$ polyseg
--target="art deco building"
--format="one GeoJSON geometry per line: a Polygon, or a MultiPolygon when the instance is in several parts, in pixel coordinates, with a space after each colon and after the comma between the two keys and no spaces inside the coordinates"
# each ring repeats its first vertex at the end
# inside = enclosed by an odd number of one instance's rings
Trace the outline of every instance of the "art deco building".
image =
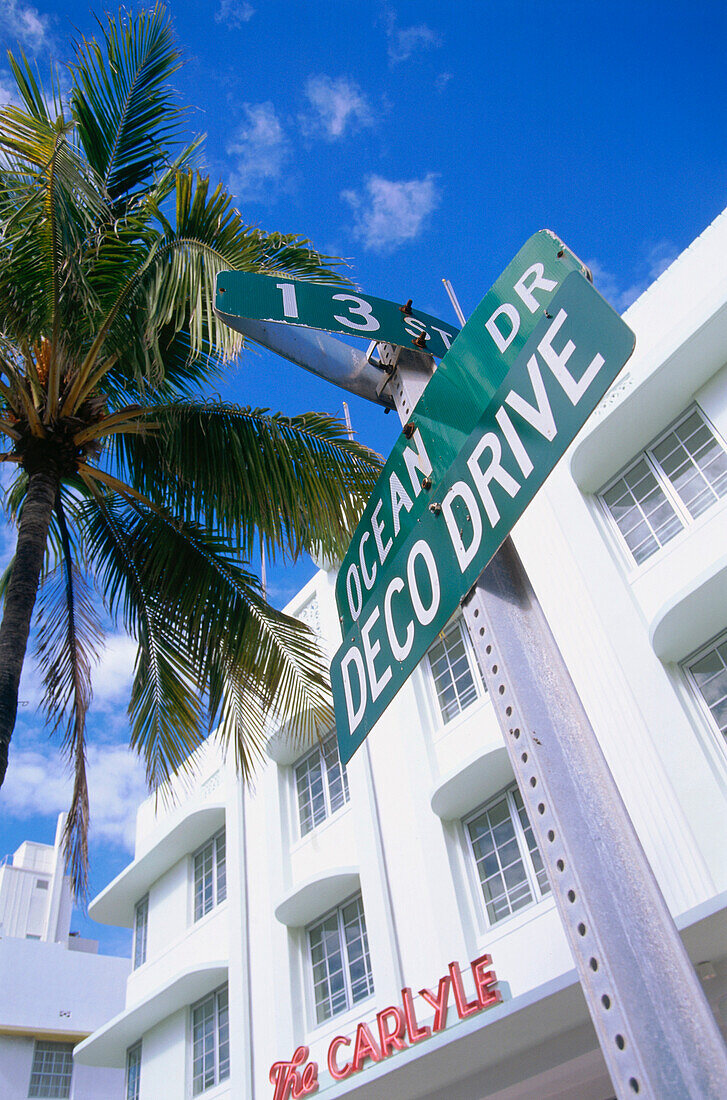
{"type": "MultiPolygon", "coordinates": [[[[462,622],[454,617],[346,769],[339,762],[334,733],[304,752],[283,731],[270,739],[267,764],[251,790],[244,790],[211,741],[200,756],[194,781],[178,785],[178,804],[155,812],[153,800],[139,808],[135,860],[95,899],[90,912],[96,920],[134,928],[133,971],[128,980],[125,1009],[76,1048],[78,1065],[126,1069],[126,1100],[199,1097],[270,1098],[318,1092],[322,1097],[400,1100],[608,1100],[613,1094],[538,852],[462,622]]],[[[721,1028],[727,1018],[727,228],[727,213],[720,216],[626,312],[638,340],[634,357],[514,530],[514,539],[721,1028]]],[[[313,627],[331,654],[340,642],[331,573],[320,571],[288,607],[313,627]]]]}

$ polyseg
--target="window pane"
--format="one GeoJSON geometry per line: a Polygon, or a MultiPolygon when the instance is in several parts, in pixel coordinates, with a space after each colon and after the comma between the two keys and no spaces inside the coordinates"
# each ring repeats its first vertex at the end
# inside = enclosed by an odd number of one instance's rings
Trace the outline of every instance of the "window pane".
{"type": "Polygon", "coordinates": [[[338,909],[324,920],[310,929],[308,933],[317,1024],[348,1008],[373,993],[373,980],[362,901],[359,896],[338,909]]]}
{"type": "Polygon", "coordinates": [[[373,983],[367,936],[363,910],[362,899],[358,897],[342,908],[342,915],[353,1004],[365,998],[373,992],[373,983]]]}
{"type": "Polygon", "coordinates": [[[469,823],[467,827],[486,911],[490,924],[501,920],[534,901],[531,874],[535,875],[540,895],[547,893],[550,889],[537,845],[517,787],[506,792],[469,823]],[[519,834],[518,825],[523,829],[519,834]]]}
{"type": "Polygon", "coordinates": [[[193,1093],[197,1094],[214,1085],[214,997],[210,997],[193,1008],[192,1018],[193,1070],[193,1093]]]}
{"type": "Polygon", "coordinates": [[[304,836],[348,801],[349,793],[346,771],[340,760],[335,729],[325,737],[319,745],[296,766],[295,775],[301,836],[304,836]]]}
{"type": "Polygon", "coordinates": [[[226,841],[225,834],[221,833],[215,840],[216,846],[216,880],[217,894],[216,901],[217,905],[226,899],[226,841]]]}
{"type": "Polygon", "coordinates": [[[226,988],[217,993],[217,1008],[218,1012],[217,1029],[218,1055],[218,1081],[222,1081],[229,1077],[230,1069],[228,992],[226,988]]]}
{"type": "Polygon", "coordinates": [[[695,410],[653,449],[653,454],[693,518],[697,518],[718,499],[727,494],[727,454],[699,413],[695,410]]]}
{"type": "Polygon", "coordinates": [[[127,1051],[126,1084],[126,1100],[139,1100],[140,1094],[141,1043],[138,1043],[127,1051]]]}
{"type": "Polygon", "coordinates": [[[195,920],[199,919],[212,909],[214,903],[213,898],[214,883],[213,877],[214,843],[212,841],[196,854],[194,861],[195,888],[194,892],[195,902],[195,920]]]}
{"type": "Polygon", "coordinates": [[[724,638],[689,667],[697,687],[705,701],[720,732],[727,737],[727,638],[724,638]]]}
{"type": "Polygon", "coordinates": [[[225,900],[226,896],[226,843],[224,830],[211,840],[194,855],[194,921],[198,920],[205,915],[216,905],[225,900]]]}
{"type": "Polygon", "coordinates": [[[28,1096],[32,1098],[70,1098],[72,1071],[72,1057],[73,1043],[36,1042],[34,1052],[28,1096]]]}
{"type": "Polygon", "coordinates": [[[466,652],[462,622],[456,621],[448,626],[428,652],[428,657],[442,717],[445,724],[477,699],[477,688],[466,652]]]}
{"type": "Polygon", "coordinates": [[[146,961],[147,951],[148,907],[148,895],[137,904],[135,911],[134,946],[133,968],[135,969],[146,961]]]}
{"type": "Polygon", "coordinates": [[[642,563],[683,529],[682,522],[657,480],[646,459],[642,458],[621,478],[603,494],[603,499],[618,527],[636,563],[642,563]]]}

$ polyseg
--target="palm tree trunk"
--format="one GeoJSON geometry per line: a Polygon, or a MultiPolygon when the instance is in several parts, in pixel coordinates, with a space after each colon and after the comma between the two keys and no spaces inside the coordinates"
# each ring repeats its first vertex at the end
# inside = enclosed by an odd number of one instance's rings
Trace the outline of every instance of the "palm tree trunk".
{"type": "Polygon", "coordinates": [[[46,546],[48,532],[59,483],[59,475],[55,466],[46,465],[30,473],[27,495],[22,507],[15,559],[7,592],[4,612],[0,626],[0,787],[4,779],[8,760],[8,748],[16,720],[19,685],[46,546]]]}

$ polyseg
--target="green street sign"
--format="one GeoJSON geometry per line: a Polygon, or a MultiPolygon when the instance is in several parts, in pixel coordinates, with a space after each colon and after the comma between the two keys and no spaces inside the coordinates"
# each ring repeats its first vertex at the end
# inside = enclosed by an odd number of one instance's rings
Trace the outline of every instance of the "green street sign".
{"type": "MultiPolygon", "coordinates": [[[[385,569],[382,565],[358,616],[334,658],[331,671],[340,759],[347,762],[427,651],[634,351],[635,335],[579,271],[569,273],[539,315],[524,344],[443,476],[432,477],[431,489],[419,488],[425,506],[419,510],[415,524],[401,541],[385,540],[383,530],[374,541],[388,547],[385,569]]],[[[489,347],[482,329],[491,313],[478,309],[462,330],[461,339],[489,347]]]]}
{"type": "Polygon", "coordinates": [[[352,628],[389,558],[416,525],[432,498],[420,488],[425,477],[438,484],[458,454],[536,327],[564,279],[573,271],[587,272],[581,263],[552,232],[545,230],[531,236],[480,303],[423,392],[405,430],[394,445],[345,556],[336,583],[336,599],[344,636],[352,628]]]}
{"type": "Polygon", "coordinates": [[[417,341],[416,346],[441,359],[453,343],[459,329],[439,319],[412,308],[406,303],[397,303],[363,294],[339,284],[324,284],[242,272],[221,272],[217,277],[215,309],[222,319],[241,318],[314,328],[410,347],[417,341]]]}

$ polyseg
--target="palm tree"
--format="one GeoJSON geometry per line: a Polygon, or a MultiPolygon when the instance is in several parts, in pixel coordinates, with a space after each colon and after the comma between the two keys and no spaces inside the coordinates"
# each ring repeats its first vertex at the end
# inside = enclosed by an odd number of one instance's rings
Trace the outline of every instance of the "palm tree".
{"type": "Polygon", "coordinates": [[[19,682],[34,612],[45,708],[73,768],[74,785],[66,832],[66,852],[78,897],[86,893],[88,806],[85,766],[85,719],[91,696],[91,670],[103,638],[97,592],[112,622],[122,622],[139,644],[130,702],[131,744],[142,756],[152,790],[181,769],[214,720],[246,776],[262,750],[269,713],[296,719],[302,739],[320,731],[331,718],[325,666],[307,627],[270,607],[249,564],[256,546],[294,556],[313,548],[339,555],[377,474],[378,457],[348,440],[342,423],[318,412],[289,417],[208,399],[204,388],[241,349],[240,337],[218,321],[212,309],[215,276],[222,269],[247,270],[329,282],[342,281],[333,259],[321,256],[301,237],[263,232],[244,223],[228,194],[191,169],[200,140],[181,144],[184,115],[167,83],[180,63],[166,11],[159,5],[149,12],[107,20],[97,39],[78,41],[70,68],[72,87],[65,106],[55,80],[47,98],[27,61],[9,55],[22,106],[0,110],[0,430],[7,441],[0,460],[15,472],[6,506],[17,524],[17,547],[1,584],[5,608],[0,629],[0,783],[16,718],[19,682]]]}

